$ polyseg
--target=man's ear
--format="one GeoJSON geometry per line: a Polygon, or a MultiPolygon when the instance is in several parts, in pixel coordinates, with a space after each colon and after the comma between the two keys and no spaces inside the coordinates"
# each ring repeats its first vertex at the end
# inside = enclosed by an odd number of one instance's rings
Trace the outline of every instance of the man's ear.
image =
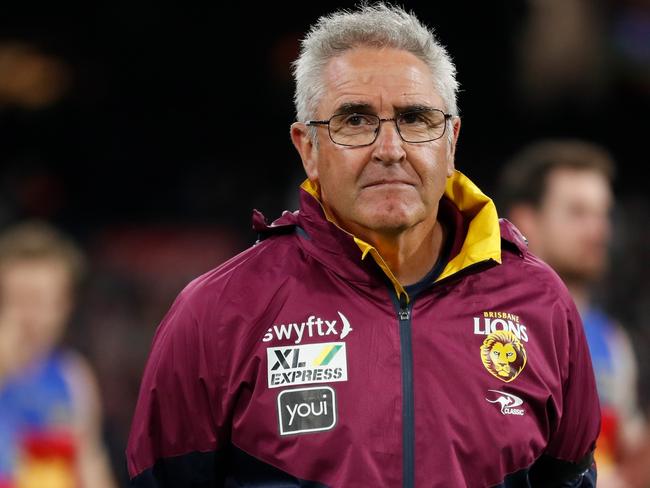
{"type": "Polygon", "coordinates": [[[453,134],[450,145],[449,151],[449,155],[447,165],[447,176],[451,177],[453,174],[455,166],[455,153],[461,125],[461,121],[460,117],[455,116],[452,120],[452,126],[453,134]]]}
{"type": "Polygon", "coordinates": [[[303,122],[294,122],[291,126],[290,133],[293,144],[301,157],[302,163],[308,178],[314,182],[318,182],[318,177],[316,147],[310,136],[308,127],[303,122]]]}

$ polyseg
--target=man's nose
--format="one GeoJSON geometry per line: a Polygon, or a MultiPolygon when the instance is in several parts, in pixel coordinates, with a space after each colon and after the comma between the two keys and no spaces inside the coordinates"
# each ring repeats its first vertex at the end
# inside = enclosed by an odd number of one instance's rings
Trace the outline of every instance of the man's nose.
{"type": "Polygon", "coordinates": [[[398,131],[394,120],[386,120],[381,122],[375,142],[373,145],[373,158],[378,161],[385,163],[390,163],[402,161],[406,155],[404,147],[404,143],[398,131]]]}

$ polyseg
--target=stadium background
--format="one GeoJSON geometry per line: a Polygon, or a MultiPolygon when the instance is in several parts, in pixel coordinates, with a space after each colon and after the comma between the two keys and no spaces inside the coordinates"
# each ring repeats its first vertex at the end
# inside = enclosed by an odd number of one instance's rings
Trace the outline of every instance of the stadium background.
{"type": "MultiPolygon", "coordinates": [[[[43,218],[74,236],[88,254],[92,266],[65,342],[83,352],[95,367],[101,384],[105,414],[105,434],[117,475],[125,482],[123,451],[143,366],[155,327],[184,283],[255,242],[249,218],[254,207],[275,218],[284,208],[295,208],[297,186],[304,175],[287,133],[294,118],[290,64],[297,54],[299,37],[318,16],[337,7],[351,7],[351,2],[270,2],[262,4],[161,6],[150,2],[105,2],[100,5],[44,6],[36,1],[4,6],[0,21],[0,229],[27,218],[43,218]]],[[[645,0],[553,1],[496,0],[491,2],[402,2],[434,27],[456,62],[461,89],[459,101],[463,122],[456,164],[489,194],[494,191],[499,167],[524,144],[541,137],[575,137],[597,142],[610,150],[619,164],[612,268],[599,293],[606,305],[632,332],[641,358],[641,398],[646,409],[650,403],[650,330],[649,229],[646,218],[650,209],[646,178],[650,84],[650,5],[645,0]]]]}

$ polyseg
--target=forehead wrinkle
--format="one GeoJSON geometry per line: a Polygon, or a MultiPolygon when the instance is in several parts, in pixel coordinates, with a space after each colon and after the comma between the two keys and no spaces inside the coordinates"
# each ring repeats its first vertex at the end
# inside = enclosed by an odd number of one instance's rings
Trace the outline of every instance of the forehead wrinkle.
{"type": "Polygon", "coordinates": [[[323,77],[325,92],[317,108],[318,116],[324,118],[340,112],[340,108],[345,104],[359,104],[371,109],[373,114],[390,117],[405,111],[410,107],[427,108],[440,108],[444,105],[433,84],[430,73],[422,61],[412,56],[407,56],[403,67],[398,71],[394,71],[393,64],[381,59],[371,64],[359,64],[359,57],[368,53],[372,59],[377,50],[373,48],[356,48],[329,60],[323,71],[323,77]]]}
{"type": "MultiPolygon", "coordinates": [[[[331,114],[321,114],[325,116],[340,112],[344,105],[358,105],[371,110],[376,114],[380,114],[385,108],[392,109],[389,115],[394,115],[405,111],[411,108],[417,109],[422,108],[442,108],[442,98],[432,88],[425,91],[423,86],[421,91],[403,91],[396,96],[398,102],[388,104],[395,95],[391,96],[381,84],[359,83],[359,79],[341,79],[337,77],[326,76],[326,93],[335,96],[331,105],[336,108],[330,110],[331,114]]],[[[323,109],[322,102],[320,109],[323,109]]],[[[326,98],[324,101],[328,104],[326,98]]]]}

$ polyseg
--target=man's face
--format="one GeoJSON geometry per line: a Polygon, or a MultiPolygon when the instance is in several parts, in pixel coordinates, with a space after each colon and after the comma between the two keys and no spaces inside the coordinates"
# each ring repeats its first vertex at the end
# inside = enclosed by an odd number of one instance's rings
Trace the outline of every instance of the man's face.
{"type": "Polygon", "coordinates": [[[565,279],[581,281],[595,279],[602,273],[606,265],[608,243],[610,236],[610,219],[609,214],[612,204],[612,196],[609,183],[605,176],[594,170],[559,168],[552,171],[548,176],[546,193],[538,213],[538,220],[535,243],[531,239],[531,250],[547,262],[565,279]]]}
{"type": "Polygon", "coordinates": [[[41,355],[54,346],[64,331],[71,309],[71,277],[67,269],[61,262],[51,259],[26,259],[9,261],[0,268],[0,309],[1,327],[13,327],[16,347],[20,348],[19,356],[26,361],[41,355]]]}
{"type": "MultiPolygon", "coordinates": [[[[396,234],[422,223],[435,224],[438,203],[444,191],[446,178],[452,174],[454,149],[460,122],[455,120],[453,144],[448,143],[448,132],[440,139],[423,143],[406,143],[400,138],[393,121],[382,122],[378,138],[372,145],[361,147],[347,147],[334,144],[328,136],[327,127],[318,128],[318,146],[304,143],[302,148],[297,144],[309,179],[319,184],[323,203],[341,226],[356,234],[396,234]]],[[[412,54],[402,50],[359,47],[330,60],[324,71],[325,92],[318,109],[317,118],[324,120],[352,105],[355,112],[376,114],[382,118],[389,118],[418,107],[444,109],[442,100],[435,90],[432,77],[426,65],[412,54]]]]}

